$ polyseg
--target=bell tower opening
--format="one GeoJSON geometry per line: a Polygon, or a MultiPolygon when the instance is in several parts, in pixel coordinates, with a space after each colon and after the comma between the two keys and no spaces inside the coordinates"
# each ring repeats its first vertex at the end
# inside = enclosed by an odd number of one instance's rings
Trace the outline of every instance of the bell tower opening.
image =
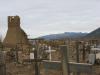
{"type": "Polygon", "coordinates": [[[20,27],[20,17],[18,16],[8,16],[8,28],[13,27],[20,27]]]}

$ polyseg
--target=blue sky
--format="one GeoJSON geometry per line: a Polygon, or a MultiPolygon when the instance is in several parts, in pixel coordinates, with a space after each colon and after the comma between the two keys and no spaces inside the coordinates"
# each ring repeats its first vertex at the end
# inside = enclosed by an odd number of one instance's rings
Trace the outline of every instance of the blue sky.
{"type": "Polygon", "coordinates": [[[36,37],[48,34],[60,33],[67,32],[74,32],[72,31],[79,32],[90,32],[95,29],[99,27],[100,27],[100,0],[0,0],[0,31],[3,36],[6,34],[7,28],[7,16],[13,15],[12,16],[16,15],[20,16],[21,20],[21,26],[30,38],[31,37],[36,37]]]}

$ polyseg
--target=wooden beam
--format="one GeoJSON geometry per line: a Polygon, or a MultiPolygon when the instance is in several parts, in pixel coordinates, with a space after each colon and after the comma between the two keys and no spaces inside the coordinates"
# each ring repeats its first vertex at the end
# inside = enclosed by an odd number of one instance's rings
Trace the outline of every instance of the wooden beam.
{"type": "Polygon", "coordinates": [[[44,60],[50,60],[48,59],[44,59],[46,58],[42,59],[44,58],[40,59],[24,59],[23,62],[32,62],[30,63],[35,62],[42,62],[44,60]]]}

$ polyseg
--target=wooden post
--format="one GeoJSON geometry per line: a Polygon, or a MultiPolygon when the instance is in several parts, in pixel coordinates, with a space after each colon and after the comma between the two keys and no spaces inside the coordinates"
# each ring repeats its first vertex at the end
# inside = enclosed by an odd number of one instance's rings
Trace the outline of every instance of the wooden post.
{"type": "Polygon", "coordinates": [[[5,59],[5,55],[3,51],[0,51],[0,75],[6,75],[6,66],[5,59]]]}
{"type": "Polygon", "coordinates": [[[76,62],[79,63],[79,42],[76,42],[76,62]]]}
{"type": "Polygon", "coordinates": [[[85,48],[85,44],[83,44],[83,59],[82,59],[85,63],[85,53],[86,55],[85,48]]]}
{"type": "MultiPolygon", "coordinates": [[[[16,54],[15,56],[17,64],[18,62],[19,64],[19,59],[18,50],[19,50],[17,46],[17,44],[14,50],[16,54]]],[[[12,51],[13,51],[13,50],[12,49],[12,51]]]]}
{"type": "Polygon", "coordinates": [[[49,53],[50,51],[49,55],[49,59],[51,62],[51,55],[52,51],[51,53],[51,47],[49,45],[49,53]]]}
{"type": "MultiPolygon", "coordinates": [[[[79,50],[79,42],[77,40],[76,45],[76,62],[79,63],[80,62],[79,57],[79,53],[80,55],[79,50]]],[[[80,75],[79,71],[78,73],[77,71],[76,75],[80,75]]]]}
{"type": "MultiPolygon", "coordinates": [[[[38,62],[34,62],[35,66],[35,75],[40,75],[39,66],[38,67],[39,63],[38,62]]],[[[37,54],[37,50],[34,50],[34,59],[37,59],[38,58],[37,54]]]]}
{"type": "Polygon", "coordinates": [[[60,45],[60,49],[62,54],[62,65],[63,75],[69,75],[69,69],[68,60],[67,47],[66,45],[62,45],[61,47],[60,45]]]}
{"type": "MultiPolygon", "coordinates": [[[[38,41],[37,39],[35,42],[36,43],[35,47],[36,49],[34,51],[34,59],[38,59],[38,53],[39,49],[38,44],[39,46],[38,41]]],[[[35,67],[35,75],[40,75],[39,64],[36,60],[34,63],[35,67]]]]}

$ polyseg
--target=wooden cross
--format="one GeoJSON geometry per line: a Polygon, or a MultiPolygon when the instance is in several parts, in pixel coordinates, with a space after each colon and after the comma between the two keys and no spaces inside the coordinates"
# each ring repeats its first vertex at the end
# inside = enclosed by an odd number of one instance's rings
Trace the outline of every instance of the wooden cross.
{"type": "Polygon", "coordinates": [[[17,63],[21,63],[19,61],[19,56],[18,52],[23,50],[23,48],[20,50],[18,46],[18,44],[20,44],[22,48],[22,44],[25,44],[23,43],[17,43],[16,46],[12,51],[15,51],[15,59],[17,63]]]}
{"type": "Polygon", "coordinates": [[[43,60],[47,60],[49,59],[40,58],[42,59],[38,58],[38,57],[37,53],[38,55],[36,48],[34,51],[34,59],[26,59],[22,61],[25,62],[32,62],[30,63],[34,62],[35,66],[35,75],[40,75],[40,72],[38,62],[42,62],[43,60]]]}

